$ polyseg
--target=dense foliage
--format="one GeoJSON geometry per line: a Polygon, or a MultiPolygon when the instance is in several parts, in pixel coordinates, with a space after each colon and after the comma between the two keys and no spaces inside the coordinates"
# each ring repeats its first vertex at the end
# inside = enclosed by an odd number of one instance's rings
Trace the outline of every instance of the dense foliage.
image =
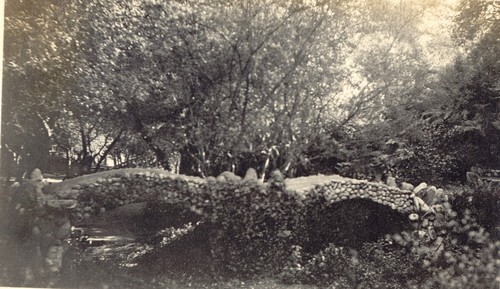
{"type": "Polygon", "coordinates": [[[239,3],[212,1],[173,1],[166,3],[152,0],[130,1],[74,1],[67,3],[46,0],[45,5],[34,5],[29,1],[10,0],[6,4],[6,38],[2,132],[2,175],[20,175],[36,166],[49,171],[82,174],[98,170],[110,162],[123,167],[158,166],[192,175],[210,176],[228,169],[242,175],[248,167],[257,168],[260,177],[267,178],[271,171],[278,168],[288,176],[338,172],[337,163],[347,162],[370,178],[374,169],[363,169],[374,160],[382,163],[374,170],[392,171],[411,181],[434,180],[444,183],[460,179],[471,165],[495,166],[498,149],[498,77],[495,7],[487,2],[478,5],[466,0],[458,7],[454,26],[424,26],[439,18],[439,13],[452,13],[447,7],[431,1],[415,4],[380,1],[243,1],[239,3]],[[408,153],[402,156],[381,157],[383,144],[390,139],[400,142],[408,153]],[[454,28],[455,49],[450,39],[432,34],[441,31],[445,34],[454,28]]]}

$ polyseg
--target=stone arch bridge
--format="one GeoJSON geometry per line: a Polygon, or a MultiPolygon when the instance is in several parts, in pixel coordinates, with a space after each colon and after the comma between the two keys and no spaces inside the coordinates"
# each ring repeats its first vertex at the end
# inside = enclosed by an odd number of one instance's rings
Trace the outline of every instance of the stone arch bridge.
{"type": "Polygon", "coordinates": [[[320,195],[329,204],[339,203],[343,201],[363,199],[383,205],[398,213],[406,215],[411,223],[417,224],[419,228],[432,226],[432,216],[435,211],[440,211],[447,201],[447,197],[441,190],[422,184],[413,189],[412,187],[400,188],[383,184],[347,178],[336,175],[327,176],[321,175],[286,179],[272,178],[264,184],[258,180],[254,171],[250,169],[244,179],[226,171],[216,178],[212,177],[204,178],[174,174],[164,170],[131,168],[108,171],[78,177],[54,184],[50,184],[42,188],[45,194],[50,195],[62,204],[67,200],[77,200],[76,219],[83,219],[127,204],[143,202],[149,202],[173,204],[179,204],[196,212],[195,203],[206,201],[200,199],[215,186],[229,185],[236,190],[251,183],[265,190],[271,191],[274,183],[281,182],[279,189],[282,193],[294,195],[304,200],[320,195]]]}
{"type": "MultiPolygon", "coordinates": [[[[293,200],[295,205],[313,204],[312,222],[306,224],[312,226],[311,242],[303,244],[310,246],[312,252],[320,248],[318,244],[329,243],[332,239],[341,240],[342,229],[351,230],[347,235],[359,240],[360,234],[371,235],[363,231],[363,225],[369,232],[375,224],[375,233],[380,233],[379,224],[365,218],[356,221],[360,228],[342,227],[339,231],[331,232],[331,223],[338,224],[345,220],[350,221],[352,212],[361,208],[377,208],[376,219],[382,215],[382,229],[393,223],[403,220],[431,240],[437,240],[434,231],[433,222],[438,212],[445,210],[449,206],[446,195],[441,190],[421,184],[415,188],[408,184],[404,185],[400,188],[384,184],[346,178],[337,175],[327,176],[323,175],[286,179],[278,172],[272,172],[269,182],[260,182],[254,169],[249,169],[244,179],[229,172],[224,172],[216,178],[212,177],[204,178],[173,174],[164,170],[135,168],[108,171],[79,177],[53,184],[45,184],[39,169],[33,172],[30,180],[26,180],[15,189],[11,203],[13,220],[18,226],[18,236],[27,244],[34,244],[33,250],[50,265],[47,272],[57,272],[61,269],[64,250],[63,240],[69,236],[72,225],[82,224],[95,216],[106,215],[106,211],[140,203],[167,205],[168,209],[159,213],[195,216],[200,220],[206,220],[218,214],[205,214],[206,211],[214,211],[215,203],[231,206],[233,200],[251,200],[245,210],[261,210],[263,205],[279,211],[286,200],[293,200]],[[329,209],[324,211],[316,211],[317,206],[329,209]],[[394,219],[385,215],[398,215],[394,219]],[[335,209],[340,204],[344,210],[335,209]],[[324,223],[317,224],[319,218],[324,223]],[[335,218],[347,218],[340,221],[335,218]],[[171,208],[179,209],[173,212],[171,208]]],[[[190,236],[201,236],[211,242],[216,242],[226,237],[217,235],[221,230],[212,231],[208,223],[207,226],[195,226],[200,230],[190,236]],[[208,227],[210,231],[202,231],[208,227]]],[[[287,228],[274,232],[285,237],[290,233],[287,228]]],[[[221,214],[227,218],[239,218],[226,211],[221,214]]],[[[160,218],[158,225],[169,228],[169,224],[164,223],[164,219],[160,218]]],[[[138,222],[145,222],[147,218],[142,214],[138,222]]],[[[34,270],[33,264],[26,264],[26,268],[34,270]]],[[[352,245],[352,238],[343,243],[352,245]]],[[[224,255],[211,252],[213,256],[224,255]]],[[[209,246],[216,249],[222,246],[209,246]]]]}

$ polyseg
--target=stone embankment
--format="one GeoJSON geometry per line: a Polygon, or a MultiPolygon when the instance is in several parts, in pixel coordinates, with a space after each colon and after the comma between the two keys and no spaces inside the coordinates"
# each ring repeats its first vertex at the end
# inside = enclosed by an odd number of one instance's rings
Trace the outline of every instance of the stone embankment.
{"type": "Polygon", "coordinates": [[[63,256],[68,247],[65,241],[71,234],[71,211],[76,208],[77,201],[69,199],[59,199],[52,195],[43,193],[43,189],[46,185],[40,169],[35,169],[29,178],[13,185],[8,208],[7,221],[8,232],[6,232],[16,246],[16,263],[12,265],[20,275],[20,282],[27,287],[43,281],[49,288],[63,267],[63,256]]]}

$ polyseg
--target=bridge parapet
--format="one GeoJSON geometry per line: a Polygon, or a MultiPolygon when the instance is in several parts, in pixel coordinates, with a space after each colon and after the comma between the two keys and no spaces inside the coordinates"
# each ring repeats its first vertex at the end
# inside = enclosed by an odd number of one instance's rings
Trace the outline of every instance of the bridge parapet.
{"type": "Polygon", "coordinates": [[[201,186],[207,182],[203,178],[173,174],[167,171],[152,169],[120,169],[105,172],[82,176],[55,184],[44,187],[44,191],[61,199],[73,199],[78,200],[78,207],[76,211],[76,218],[80,220],[88,218],[93,214],[97,214],[128,204],[142,202],[160,202],[176,204],[180,204],[187,201],[188,198],[194,195],[199,191],[201,186]]]}
{"type": "Polygon", "coordinates": [[[335,175],[331,176],[312,176],[285,180],[286,189],[309,196],[319,195],[324,196],[327,202],[334,203],[351,199],[368,199],[375,202],[389,207],[394,210],[404,213],[411,213],[415,211],[414,195],[412,191],[400,189],[396,187],[392,187],[381,183],[377,183],[360,180],[345,178],[335,175]]]}

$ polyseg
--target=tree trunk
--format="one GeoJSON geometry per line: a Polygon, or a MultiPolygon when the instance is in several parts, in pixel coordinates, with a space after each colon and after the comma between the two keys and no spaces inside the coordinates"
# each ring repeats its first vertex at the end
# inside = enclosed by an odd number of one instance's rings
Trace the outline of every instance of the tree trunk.
{"type": "Polygon", "coordinates": [[[124,131],[122,128],[118,134],[109,145],[104,152],[99,158],[96,164],[96,168],[95,168],[94,172],[98,172],[102,164],[106,159],[110,152],[115,146],[120,139],[124,131]]]}

